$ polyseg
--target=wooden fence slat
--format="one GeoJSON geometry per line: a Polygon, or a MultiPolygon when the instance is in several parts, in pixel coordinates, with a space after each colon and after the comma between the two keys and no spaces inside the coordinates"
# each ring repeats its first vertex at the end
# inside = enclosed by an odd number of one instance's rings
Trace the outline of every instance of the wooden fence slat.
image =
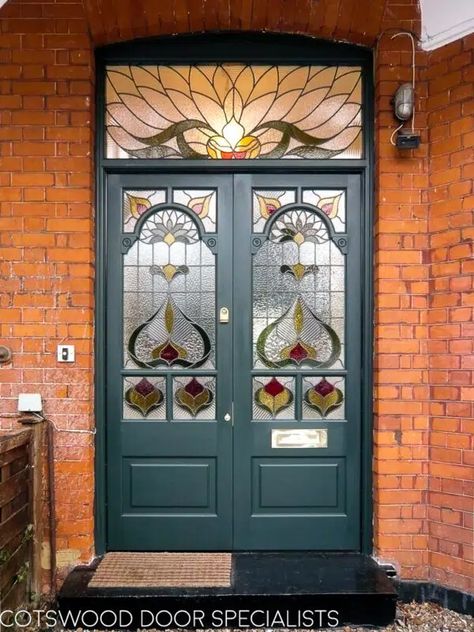
{"type": "Polygon", "coordinates": [[[4,564],[0,566],[0,598],[4,597],[6,593],[10,588],[15,579],[18,572],[29,560],[30,550],[30,544],[29,540],[24,540],[9,559],[4,564]]]}
{"type": "MultiPolygon", "coordinates": [[[[20,604],[24,603],[27,597],[27,582],[16,582],[13,586],[9,592],[2,599],[2,610],[12,609],[13,610],[19,606],[20,604]]],[[[8,629],[14,629],[13,627],[8,629]]]]}
{"type": "Polygon", "coordinates": [[[14,435],[0,436],[0,454],[11,450],[18,447],[29,444],[31,440],[31,432],[27,430],[14,435]]]}
{"type": "Polygon", "coordinates": [[[0,597],[2,608],[14,609],[30,598],[32,555],[34,547],[31,537],[35,534],[29,531],[33,518],[33,477],[34,473],[33,460],[36,445],[35,432],[30,429],[12,435],[0,436],[0,597]]]}
{"type": "Polygon", "coordinates": [[[0,483],[0,509],[13,500],[23,492],[28,485],[30,472],[29,468],[24,468],[5,481],[0,483]]]}
{"type": "Polygon", "coordinates": [[[2,564],[11,557],[21,544],[25,536],[25,532],[20,532],[3,547],[0,551],[0,575],[1,577],[3,565],[2,564]]]}
{"type": "Polygon", "coordinates": [[[29,515],[29,508],[27,504],[24,507],[8,518],[5,522],[0,525],[0,550],[13,538],[22,531],[25,530],[29,523],[28,521],[29,515]]]}
{"type": "Polygon", "coordinates": [[[0,468],[1,468],[17,460],[22,460],[28,461],[28,446],[26,444],[5,452],[3,453],[0,452],[0,468]]]}

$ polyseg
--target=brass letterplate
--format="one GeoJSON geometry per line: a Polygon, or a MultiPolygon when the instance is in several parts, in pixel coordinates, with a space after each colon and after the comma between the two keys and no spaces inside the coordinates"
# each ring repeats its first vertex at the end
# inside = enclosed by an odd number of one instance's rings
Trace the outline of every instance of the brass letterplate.
{"type": "Polygon", "coordinates": [[[328,431],[325,429],[292,429],[286,430],[272,429],[272,448],[327,448],[328,444],[328,431]]]}

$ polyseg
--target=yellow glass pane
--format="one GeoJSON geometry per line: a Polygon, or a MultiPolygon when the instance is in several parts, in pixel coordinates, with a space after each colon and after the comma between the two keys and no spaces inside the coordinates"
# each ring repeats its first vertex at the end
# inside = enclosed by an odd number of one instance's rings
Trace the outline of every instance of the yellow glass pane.
{"type": "Polygon", "coordinates": [[[362,97],[360,67],[338,66],[281,66],[230,64],[209,64],[188,66],[114,66],[107,69],[106,96],[106,158],[234,159],[296,159],[361,158],[363,153],[361,121],[362,97]]]}

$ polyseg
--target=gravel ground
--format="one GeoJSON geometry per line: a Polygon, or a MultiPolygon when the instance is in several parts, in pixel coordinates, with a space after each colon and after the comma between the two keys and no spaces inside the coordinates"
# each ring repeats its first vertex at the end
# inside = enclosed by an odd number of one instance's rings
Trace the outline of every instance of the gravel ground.
{"type": "MultiPolygon", "coordinates": [[[[381,632],[474,632],[474,618],[467,615],[462,615],[429,603],[420,604],[413,602],[409,604],[400,604],[395,623],[383,629],[377,629],[381,632]]],[[[332,632],[374,632],[374,628],[360,628],[345,627],[341,628],[331,628],[332,632]]],[[[29,629],[22,627],[23,632],[37,632],[48,630],[46,626],[40,628],[36,626],[29,629]]],[[[276,632],[302,632],[295,630],[287,631],[280,630],[276,632]]],[[[74,632],[84,632],[81,628],[74,632]]],[[[149,629],[145,632],[158,632],[149,629]]],[[[256,632],[247,629],[246,632],[256,632]]],[[[268,629],[263,632],[273,632],[268,629]]],[[[101,632],[97,630],[93,632],[101,632]]],[[[220,632],[228,632],[223,630],[220,632]]]]}
{"type": "MultiPolygon", "coordinates": [[[[394,624],[385,628],[385,632],[474,632],[474,618],[467,615],[462,615],[446,609],[434,604],[428,603],[421,604],[413,602],[409,604],[400,604],[397,614],[397,618],[394,624]]],[[[362,630],[368,630],[368,628],[359,628],[357,632],[362,632],[362,630]]]]}

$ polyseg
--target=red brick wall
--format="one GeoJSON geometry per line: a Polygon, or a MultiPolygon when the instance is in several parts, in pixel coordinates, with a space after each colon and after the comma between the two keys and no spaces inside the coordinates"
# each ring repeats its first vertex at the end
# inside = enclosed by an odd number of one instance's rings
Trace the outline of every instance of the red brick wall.
{"type": "Polygon", "coordinates": [[[400,82],[411,81],[411,42],[407,36],[390,39],[397,30],[421,31],[416,2],[405,3],[402,9],[395,0],[387,7],[383,28],[388,30],[380,37],[377,51],[376,100],[375,308],[374,439],[374,501],[375,551],[379,558],[395,563],[405,578],[428,579],[429,569],[427,517],[429,410],[429,391],[426,346],[427,331],[425,319],[429,286],[425,252],[428,247],[428,210],[426,202],[428,154],[425,105],[426,101],[426,83],[423,76],[426,63],[426,53],[417,52],[416,126],[422,137],[422,144],[417,151],[399,151],[390,142],[391,133],[398,124],[394,119],[391,99],[400,82]]]}
{"type": "MultiPolygon", "coordinates": [[[[472,261],[467,260],[468,221],[472,224],[472,127],[472,68],[468,68],[471,40],[457,53],[417,53],[417,123],[424,144],[415,152],[399,152],[388,143],[394,124],[390,100],[400,81],[410,80],[410,42],[406,37],[390,40],[391,30],[381,37],[377,55],[376,92],[377,129],[375,294],[376,298],[375,361],[375,427],[374,436],[375,554],[397,564],[405,578],[430,579],[466,588],[467,566],[461,559],[472,554],[467,539],[469,528],[469,451],[461,452],[469,439],[469,354],[470,349],[467,274],[472,274],[472,261]],[[457,203],[445,202],[447,194],[457,203]]],[[[92,197],[93,113],[92,49],[81,2],[10,0],[0,13],[0,277],[0,338],[14,350],[13,364],[0,367],[0,428],[16,428],[16,397],[19,392],[42,392],[45,412],[59,428],[86,431],[80,433],[56,432],[56,479],[59,567],[64,570],[80,561],[89,561],[93,554],[93,436],[87,433],[94,427],[93,394],[93,345],[94,213],[92,197]],[[76,344],[77,360],[73,366],[56,363],[56,345],[61,341],[76,344]]],[[[383,28],[420,30],[416,1],[387,0],[383,28]]]]}
{"type": "MultiPolygon", "coordinates": [[[[0,368],[0,423],[4,428],[17,427],[15,412],[18,392],[40,392],[43,397],[45,414],[61,429],[87,430],[93,428],[93,315],[94,235],[92,201],[92,134],[93,74],[91,49],[81,2],[34,2],[10,0],[0,11],[0,284],[0,334],[2,342],[13,348],[13,363],[0,368]],[[56,345],[61,341],[76,345],[77,359],[73,366],[56,363],[56,345]]],[[[93,439],[90,434],[58,432],[56,436],[56,476],[58,565],[65,566],[90,558],[93,551],[93,439]]]]}
{"type": "Polygon", "coordinates": [[[474,359],[473,292],[474,262],[472,258],[474,230],[474,35],[430,53],[427,73],[428,87],[427,105],[430,146],[429,200],[430,266],[429,310],[427,314],[428,334],[431,433],[430,438],[429,535],[431,576],[434,581],[474,592],[474,540],[473,519],[474,499],[473,468],[474,462],[473,377],[474,359]]]}

